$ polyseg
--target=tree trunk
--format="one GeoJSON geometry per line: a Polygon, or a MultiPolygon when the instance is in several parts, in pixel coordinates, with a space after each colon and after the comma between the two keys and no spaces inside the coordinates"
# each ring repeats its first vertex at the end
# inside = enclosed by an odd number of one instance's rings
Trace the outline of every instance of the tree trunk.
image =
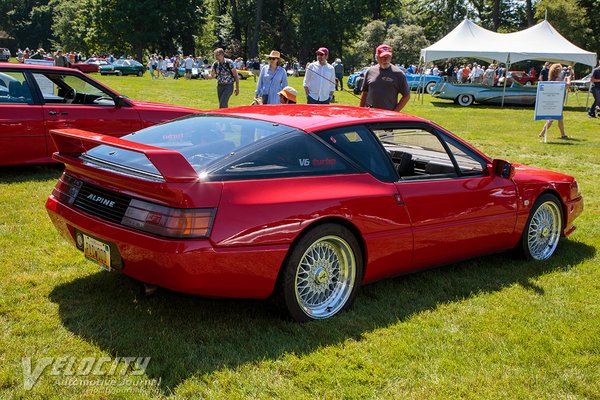
{"type": "Polygon", "coordinates": [[[241,38],[240,23],[238,14],[237,1],[238,0],[232,0],[230,1],[232,17],[233,29],[233,37],[241,42],[241,38]]]}
{"type": "Polygon", "coordinates": [[[494,0],[493,3],[492,14],[493,32],[497,32],[500,25],[500,0],[494,0]]]}
{"type": "Polygon", "coordinates": [[[250,58],[256,57],[258,54],[258,44],[261,27],[262,18],[263,0],[256,0],[256,13],[255,18],[254,33],[252,41],[250,48],[250,55],[249,53],[250,58]]]}
{"type": "Polygon", "coordinates": [[[526,8],[527,22],[527,26],[530,27],[534,25],[534,12],[533,7],[532,0],[526,0],[526,8]]]}

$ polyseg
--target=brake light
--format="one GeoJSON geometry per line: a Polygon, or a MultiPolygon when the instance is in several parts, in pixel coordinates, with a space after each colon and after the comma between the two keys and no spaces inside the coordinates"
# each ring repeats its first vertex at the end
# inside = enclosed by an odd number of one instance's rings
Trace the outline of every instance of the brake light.
{"type": "Polygon", "coordinates": [[[52,196],[56,198],[59,202],[69,204],[73,204],[82,186],[82,181],[76,179],[64,173],[63,173],[59,179],[55,187],[52,192],[52,196]]]}
{"type": "Polygon", "coordinates": [[[216,209],[212,208],[196,209],[179,209],[167,207],[135,199],[132,199],[121,222],[125,226],[162,236],[177,238],[193,238],[208,237],[211,229],[215,214],[216,209]]]}

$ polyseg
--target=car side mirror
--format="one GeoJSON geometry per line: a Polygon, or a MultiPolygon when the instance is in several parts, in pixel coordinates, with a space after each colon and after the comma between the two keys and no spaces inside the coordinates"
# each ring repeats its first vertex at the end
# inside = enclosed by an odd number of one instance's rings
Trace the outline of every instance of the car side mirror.
{"type": "Polygon", "coordinates": [[[114,98],[116,108],[117,107],[121,107],[126,104],[126,102],[124,96],[120,95],[114,98]]]}
{"type": "MultiPolygon", "coordinates": [[[[514,176],[515,172],[514,166],[507,161],[499,159],[494,159],[491,165],[491,169],[490,174],[491,175],[499,176],[506,179],[510,179],[514,176]]],[[[490,168],[488,163],[488,165],[488,171],[490,168]]]]}

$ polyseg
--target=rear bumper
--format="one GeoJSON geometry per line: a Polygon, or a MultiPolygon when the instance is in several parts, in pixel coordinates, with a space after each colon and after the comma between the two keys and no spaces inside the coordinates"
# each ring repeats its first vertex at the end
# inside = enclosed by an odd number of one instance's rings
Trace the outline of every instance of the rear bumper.
{"type": "Polygon", "coordinates": [[[120,272],[137,280],[176,291],[200,295],[220,297],[253,298],[267,298],[272,294],[280,267],[288,250],[288,245],[226,248],[217,248],[207,239],[182,240],[161,238],[134,231],[112,223],[93,217],[59,202],[51,195],[45,204],[51,220],[63,237],[75,246],[75,230],[115,245],[122,259],[123,267],[120,272]]]}

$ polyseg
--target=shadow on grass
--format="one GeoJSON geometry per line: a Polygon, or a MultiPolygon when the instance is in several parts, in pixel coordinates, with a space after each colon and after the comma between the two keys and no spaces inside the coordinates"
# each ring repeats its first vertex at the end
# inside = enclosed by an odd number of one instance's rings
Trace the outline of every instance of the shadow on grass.
{"type": "MultiPolygon", "coordinates": [[[[450,100],[444,101],[431,100],[431,104],[436,107],[445,108],[462,108],[466,109],[473,108],[477,109],[496,110],[522,110],[527,109],[534,110],[534,106],[526,105],[506,105],[503,107],[500,105],[481,104],[477,103],[467,107],[457,104],[450,100]]],[[[564,111],[583,112],[587,111],[584,105],[578,106],[570,106],[564,106],[564,111]]]]}
{"type": "Polygon", "coordinates": [[[540,295],[544,293],[543,288],[536,286],[533,280],[543,274],[568,268],[595,255],[594,247],[571,241],[562,241],[555,257],[545,262],[528,262],[503,254],[482,257],[449,266],[386,280],[363,287],[352,309],[330,320],[299,324],[282,319],[270,301],[252,300],[210,299],[180,294],[164,290],[149,299],[140,295],[139,284],[122,275],[102,272],[58,286],[50,293],[50,300],[59,305],[59,314],[64,326],[80,338],[93,343],[114,356],[135,356],[152,357],[145,374],[154,379],[161,379],[161,389],[167,393],[189,377],[207,374],[224,367],[234,368],[244,363],[275,359],[286,353],[305,354],[321,347],[339,343],[347,339],[360,340],[365,333],[406,320],[417,314],[449,302],[460,302],[475,294],[495,292],[509,286],[517,284],[540,295]]]}
{"type": "Polygon", "coordinates": [[[64,164],[50,164],[52,165],[34,166],[18,166],[0,167],[0,184],[26,182],[45,181],[51,179],[58,179],[64,169],[64,164]]]}

